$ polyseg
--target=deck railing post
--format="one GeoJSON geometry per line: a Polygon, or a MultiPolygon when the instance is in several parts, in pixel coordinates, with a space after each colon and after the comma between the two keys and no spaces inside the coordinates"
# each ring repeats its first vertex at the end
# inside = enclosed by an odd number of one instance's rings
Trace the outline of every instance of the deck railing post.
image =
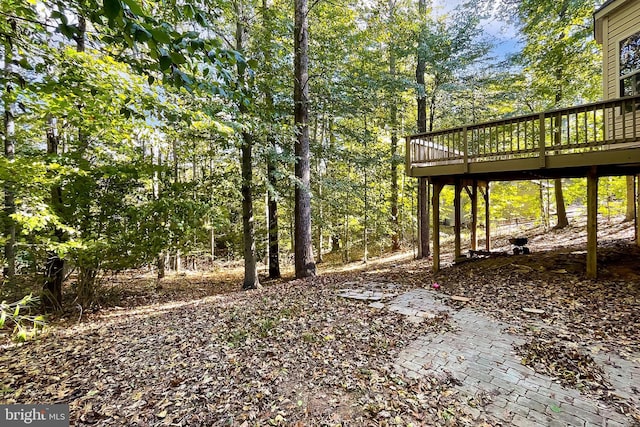
{"type": "Polygon", "coordinates": [[[411,138],[412,137],[408,136],[405,139],[405,173],[407,176],[411,176],[410,172],[411,172],[412,157],[411,142],[411,138]]]}
{"type": "Polygon", "coordinates": [[[539,149],[540,165],[541,169],[546,167],[546,141],[545,118],[545,114],[540,112],[539,117],[539,149]]]}
{"type": "Polygon", "coordinates": [[[467,128],[465,125],[462,130],[463,137],[464,161],[464,172],[467,173],[469,172],[468,155],[468,137],[467,128]]]}

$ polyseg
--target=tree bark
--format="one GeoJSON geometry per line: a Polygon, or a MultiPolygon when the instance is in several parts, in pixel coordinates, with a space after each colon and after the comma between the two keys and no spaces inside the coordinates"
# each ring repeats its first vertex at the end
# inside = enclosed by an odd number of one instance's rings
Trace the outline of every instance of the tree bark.
{"type": "MultiPolygon", "coordinates": [[[[556,209],[557,223],[554,229],[561,229],[567,227],[569,224],[566,211],[561,178],[554,179],[554,185],[556,205],[556,209]]],[[[558,116],[554,121],[554,141],[556,145],[560,145],[561,139],[561,130],[562,122],[558,116]]],[[[561,102],[563,98],[563,92],[561,86],[556,89],[555,96],[555,108],[559,108],[561,102]]],[[[563,68],[556,68],[554,74],[556,82],[562,82],[563,74],[563,68]]],[[[566,12],[566,4],[563,5],[559,15],[562,20],[566,12]]],[[[564,32],[559,37],[560,39],[564,37],[564,32]]]]}
{"type": "MultiPolygon", "coordinates": [[[[3,97],[4,111],[4,155],[9,161],[15,158],[15,125],[13,112],[14,98],[13,90],[14,90],[11,77],[12,71],[13,42],[10,35],[5,35],[4,48],[4,72],[5,84],[3,97]]],[[[15,183],[7,181],[3,185],[4,197],[4,233],[6,241],[4,248],[4,254],[7,264],[4,270],[4,275],[8,278],[9,282],[13,282],[16,272],[16,256],[15,252],[16,234],[16,225],[14,221],[11,217],[15,212],[15,183]]],[[[13,19],[8,22],[14,34],[16,30],[16,23],[13,19]]]]}
{"type": "Polygon", "coordinates": [[[269,246],[268,250],[269,264],[269,278],[274,279],[281,277],[279,261],[279,236],[278,213],[278,209],[276,197],[275,197],[273,188],[276,184],[275,171],[275,167],[273,164],[273,160],[270,160],[268,164],[268,173],[270,189],[268,195],[268,242],[269,246]]]}
{"type": "Polygon", "coordinates": [[[297,278],[302,278],[316,275],[316,270],[312,248],[310,188],[310,156],[308,115],[309,99],[308,76],[308,5],[307,0],[295,0],[294,57],[294,99],[295,109],[294,120],[296,136],[295,149],[296,162],[295,167],[295,175],[298,181],[295,188],[295,274],[297,278]]]}
{"type": "MultiPolygon", "coordinates": [[[[398,154],[398,110],[396,102],[396,97],[394,92],[395,88],[392,89],[390,100],[389,110],[391,131],[391,145],[390,149],[391,153],[391,192],[390,196],[391,224],[391,236],[392,250],[396,251],[400,249],[400,235],[398,213],[398,168],[400,161],[398,154]]],[[[389,43],[389,70],[390,78],[393,84],[395,81],[397,73],[396,66],[396,57],[393,44],[389,43]]],[[[391,26],[395,12],[393,0],[389,0],[389,23],[391,26]]]]}
{"type": "Polygon", "coordinates": [[[569,225],[566,211],[561,178],[558,178],[554,180],[555,195],[557,214],[557,223],[554,229],[561,229],[569,225]]]}
{"type": "MultiPolygon", "coordinates": [[[[363,264],[368,262],[368,219],[368,212],[369,208],[368,199],[368,180],[367,165],[365,165],[363,173],[364,177],[364,213],[363,236],[363,264]]],[[[367,124],[366,115],[365,114],[364,121],[365,134],[364,141],[364,148],[365,154],[367,151],[369,133],[367,124]]]]}
{"type": "MultiPolygon", "coordinates": [[[[54,250],[48,253],[45,265],[45,275],[43,289],[43,300],[44,306],[48,309],[58,310],[62,308],[62,286],[64,279],[64,262],[54,250]]],[[[51,156],[57,155],[59,142],[54,118],[48,114],[46,131],[47,143],[47,154],[51,156]]],[[[62,188],[58,185],[54,185],[51,189],[51,197],[50,202],[53,211],[60,216],[63,204],[62,197],[62,188]]],[[[56,227],[54,234],[58,242],[62,242],[65,238],[63,231],[56,227]]]]}
{"type": "Polygon", "coordinates": [[[626,207],[625,222],[633,221],[635,217],[635,201],[634,180],[634,176],[626,176],[626,207]]]}
{"type": "MultiPolygon", "coordinates": [[[[161,193],[161,187],[162,177],[160,172],[162,169],[162,151],[159,145],[153,149],[156,150],[156,161],[157,166],[153,173],[153,197],[155,201],[159,200],[161,193]]],[[[157,274],[157,286],[160,282],[165,276],[166,271],[166,254],[162,251],[160,251],[157,256],[156,260],[157,274]]],[[[160,218],[156,217],[155,221],[157,222],[156,226],[160,229],[160,218]]]]}
{"type": "MultiPolygon", "coordinates": [[[[255,238],[253,205],[252,190],[252,159],[253,137],[248,131],[242,131],[241,163],[242,175],[241,193],[242,197],[243,237],[244,246],[243,250],[244,258],[244,274],[243,289],[256,289],[260,287],[257,268],[257,260],[255,238]]],[[[243,16],[241,7],[238,0],[235,4],[236,12],[236,50],[242,54],[244,51],[243,45],[245,29],[243,23],[243,16]]],[[[238,64],[238,76],[241,87],[244,87],[244,82],[245,78],[244,71],[238,64]]],[[[241,100],[239,103],[239,112],[242,115],[247,113],[247,107],[241,100]]]]}
{"type": "MultiPolygon", "coordinates": [[[[276,190],[277,186],[277,141],[271,129],[269,129],[267,137],[272,152],[268,155],[267,162],[267,175],[269,186],[267,194],[268,225],[268,248],[269,278],[276,279],[281,277],[279,261],[279,235],[277,194],[276,190]]],[[[267,0],[262,0],[262,6],[263,24],[265,31],[265,37],[269,37],[270,20],[268,10],[267,0]]],[[[267,83],[264,90],[267,110],[272,113],[274,109],[274,104],[273,95],[270,87],[267,83]]],[[[271,73],[271,49],[265,39],[267,46],[264,51],[265,65],[271,73]]]]}
{"type": "MultiPolygon", "coordinates": [[[[429,209],[429,184],[425,178],[419,178],[418,189],[418,254],[417,258],[427,258],[430,254],[429,242],[430,236],[429,209]]],[[[416,100],[417,104],[417,131],[420,133],[427,131],[427,100],[425,84],[426,61],[422,44],[424,33],[420,35],[417,56],[416,74],[417,92],[416,100]]],[[[426,17],[427,7],[426,0],[418,0],[419,15],[421,20],[426,17]]],[[[431,127],[433,121],[431,119],[431,127]]]]}
{"type": "MultiPolygon", "coordinates": [[[[417,90],[417,128],[418,132],[426,132],[427,124],[426,125],[427,116],[426,111],[427,107],[427,103],[425,83],[426,61],[423,51],[422,40],[425,36],[424,31],[420,34],[420,37],[417,54],[416,76],[417,90]]],[[[422,21],[426,16],[427,7],[426,4],[426,0],[418,0],[419,17],[422,21]]],[[[426,23],[422,22],[420,23],[423,25],[426,23]]]]}

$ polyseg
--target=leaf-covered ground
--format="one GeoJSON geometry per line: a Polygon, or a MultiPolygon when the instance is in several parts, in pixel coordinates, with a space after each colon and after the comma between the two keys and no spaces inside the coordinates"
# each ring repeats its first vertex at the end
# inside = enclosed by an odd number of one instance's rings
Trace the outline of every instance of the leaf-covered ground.
{"type": "Polygon", "coordinates": [[[258,291],[203,298],[195,301],[142,307],[138,309],[108,310],[86,322],[48,336],[42,341],[3,350],[0,377],[3,384],[3,402],[70,402],[73,420],[79,425],[247,425],[405,425],[439,424],[454,419],[464,423],[466,415],[458,412],[456,397],[446,384],[435,381],[406,382],[390,369],[395,354],[419,335],[447,327],[446,319],[440,318],[419,324],[410,323],[403,316],[370,308],[366,304],[336,297],[336,289],[345,278],[332,276],[281,284],[258,291]]]}
{"type": "Polygon", "coordinates": [[[630,360],[640,354],[640,252],[631,245],[629,238],[604,243],[600,253],[602,278],[592,282],[583,276],[584,249],[562,243],[570,231],[535,237],[531,245],[533,255],[489,258],[446,268],[433,278],[429,261],[411,261],[409,256],[390,258],[384,263],[354,264],[305,281],[280,281],[257,291],[239,292],[239,276],[185,275],[166,280],[159,289],[150,279],[122,276],[118,280],[128,291],[113,287],[97,313],[72,313],[40,341],[0,349],[0,402],[5,403],[70,403],[74,425],[161,425],[206,426],[229,425],[473,425],[493,423],[488,417],[472,418],[464,408],[469,408],[450,383],[429,379],[410,381],[400,377],[390,368],[397,354],[417,336],[451,328],[445,316],[415,324],[401,315],[368,307],[368,303],[337,297],[339,289],[370,282],[395,284],[399,292],[440,283],[439,293],[470,297],[464,305],[514,325],[513,331],[528,338],[530,344],[520,350],[534,368],[557,378],[577,376],[575,386],[597,395],[609,385],[584,352],[572,353],[575,348],[597,352],[613,351],[630,360]],[[522,308],[535,308],[545,313],[526,313],[522,308]]]}

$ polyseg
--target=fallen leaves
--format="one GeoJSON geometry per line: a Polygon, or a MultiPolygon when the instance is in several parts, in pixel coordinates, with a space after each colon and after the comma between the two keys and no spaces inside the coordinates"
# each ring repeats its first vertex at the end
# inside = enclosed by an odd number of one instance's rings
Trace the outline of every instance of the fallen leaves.
{"type": "Polygon", "coordinates": [[[522,364],[531,367],[536,371],[557,379],[562,385],[602,395],[608,390],[612,390],[612,386],[601,367],[587,354],[563,344],[547,339],[537,337],[515,348],[516,353],[522,357],[522,364]]]}
{"type": "MultiPolygon", "coordinates": [[[[613,350],[632,361],[640,352],[640,285],[636,279],[619,278],[619,272],[596,282],[582,278],[584,254],[560,252],[540,253],[519,259],[516,266],[508,256],[471,261],[442,271],[435,281],[427,261],[398,262],[364,272],[330,274],[303,281],[280,283],[260,290],[216,295],[213,277],[187,277],[168,281],[156,299],[149,288],[139,296],[131,289],[117,303],[133,308],[112,308],[87,317],[84,323],[58,329],[40,341],[0,349],[0,400],[4,403],[70,403],[72,420],[75,425],[146,426],[362,425],[366,426],[419,425],[488,425],[476,409],[458,400],[454,378],[443,381],[428,377],[413,382],[399,376],[391,366],[398,352],[420,335],[447,330],[452,326],[443,317],[417,323],[384,308],[371,308],[367,299],[388,296],[370,292],[372,282],[390,294],[439,285],[437,295],[454,307],[470,307],[515,325],[512,331],[528,339],[519,350],[529,365],[589,394],[611,399],[608,382],[586,351],[605,353],[613,350]],[[348,288],[367,297],[360,301],[342,298],[337,294],[348,288]],[[523,307],[544,311],[544,317],[525,312],[523,307]],[[192,279],[197,290],[181,295],[192,279]],[[155,303],[140,307],[141,301],[155,303]]],[[[613,271],[620,254],[637,250],[614,245],[600,251],[603,269],[613,271]]],[[[223,291],[239,288],[237,280],[225,276],[223,291]]]]}
{"type": "Polygon", "coordinates": [[[159,305],[154,309],[125,312],[118,316],[96,316],[90,322],[69,328],[36,343],[5,349],[1,355],[0,382],[13,391],[2,395],[3,402],[70,402],[72,421],[77,425],[171,425],[194,426],[247,425],[332,425],[343,423],[358,425],[443,425],[452,413],[464,421],[465,415],[456,412],[459,405],[454,394],[444,393],[450,385],[435,381],[407,382],[391,368],[396,354],[419,335],[445,327],[441,319],[414,324],[399,314],[368,307],[367,301],[355,301],[338,297],[337,291],[345,281],[343,276],[334,275],[276,285],[261,290],[200,299],[175,305],[159,305]]]}

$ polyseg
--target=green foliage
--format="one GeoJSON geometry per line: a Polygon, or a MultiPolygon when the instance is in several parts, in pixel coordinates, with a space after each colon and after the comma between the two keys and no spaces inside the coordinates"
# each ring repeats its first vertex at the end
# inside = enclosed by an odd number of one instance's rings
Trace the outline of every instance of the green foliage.
{"type": "MultiPolygon", "coordinates": [[[[292,241],[294,177],[294,128],[291,113],[293,25],[288,3],[282,1],[229,3],[219,2],[114,0],[52,1],[40,6],[25,0],[3,1],[0,30],[14,45],[13,68],[2,75],[4,105],[16,105],[16,156],[12,162],[0,156],[0,182],[15,187],[16,211],[10,218],[18,225],[17,250],[32,271],[41,271],[45,259],[55,252],[90,281],[102,272],[153,265],[160,254],[199,256],[212,253],[235,257],[242,253],[239,150],[243,130],[254,134],[254,217],[259,255],[266,253],[266,191],[279,201],[280,237],[283,248],[292,241]],[[233,50],[238,9],[252,18],[243,42],[244,56],[233,50]],[[57,151],[47,154],[45,147],[51,134],[55,134],[57,151]],[[267,182],[267,159],[275,166],[275,180],[267,182]]],[[[384,248],[391,244],[391,163],[402,163],[402,146],[392,157],[391,134],[401,137],[415,130],[415,91],[428,97],[433,126],[443,127],[500,117],[551,105],[558,88],[552,73],[562,67],[563,103],[594,98],[597,52],[584,27],[589,15],[585,1],[519,2],[517,12],[527,45],[519,64],[489,66],[478,12],[471,3],[443,16],[417,13],[417,3],[402,1],[315,3],[311,10],[310,115],[314,241],[322,237],[325,252],[330,238],[339,241],[349,260],[365,242],[384,248]],[[415,87],[416,52],[427,59],[425,88],[415,87]],[[392,56],[396,70],[389,70],[392,56]],[[389,116],[395,105],[395,121],[389,116]]],[[[493,186],[493,217],[537,216],[540,206],[538,186],[522,183],[493,186]]],[[[399,230],[404,243],[410,242],[415,229],[415,183],[403,177],[399,166],[399,230]]],[[[619,182],[601,181],[612,197],[601,202],[611,213],[619,209],[619,182]]],[[[452,194],[448,188],[443,194],[443,217],[452,216],[452,194]]],[[[570,186],[568,200],[580,201],[579,188],[570,186]]]]}
{"type": "Polygon", "coordinates": [[[531,76],[531,85],[534,91],[536,103],[543,109],[557,108],[597,100],[601,95],[601,58],[600,49],[592,36],[592,15],[594,11],[594,2],[589,0],[526,0],[518,3],[517,13],[525,40],[525,46],[519,60],[524,67],[525,73],[531,76]]]}
{"type": "Polygon", "coordinates": [[[45,318],[41,315],[34,315],[30,314],[32,310],[36,308],[39,304],[39,298],[28,294],[19,301],[11,303],[4,301],[0,302],[0,330],[8,324],[12,325],[12,338],[17,341],[21,342],[36,338],[45,326],[45,318]]]}

